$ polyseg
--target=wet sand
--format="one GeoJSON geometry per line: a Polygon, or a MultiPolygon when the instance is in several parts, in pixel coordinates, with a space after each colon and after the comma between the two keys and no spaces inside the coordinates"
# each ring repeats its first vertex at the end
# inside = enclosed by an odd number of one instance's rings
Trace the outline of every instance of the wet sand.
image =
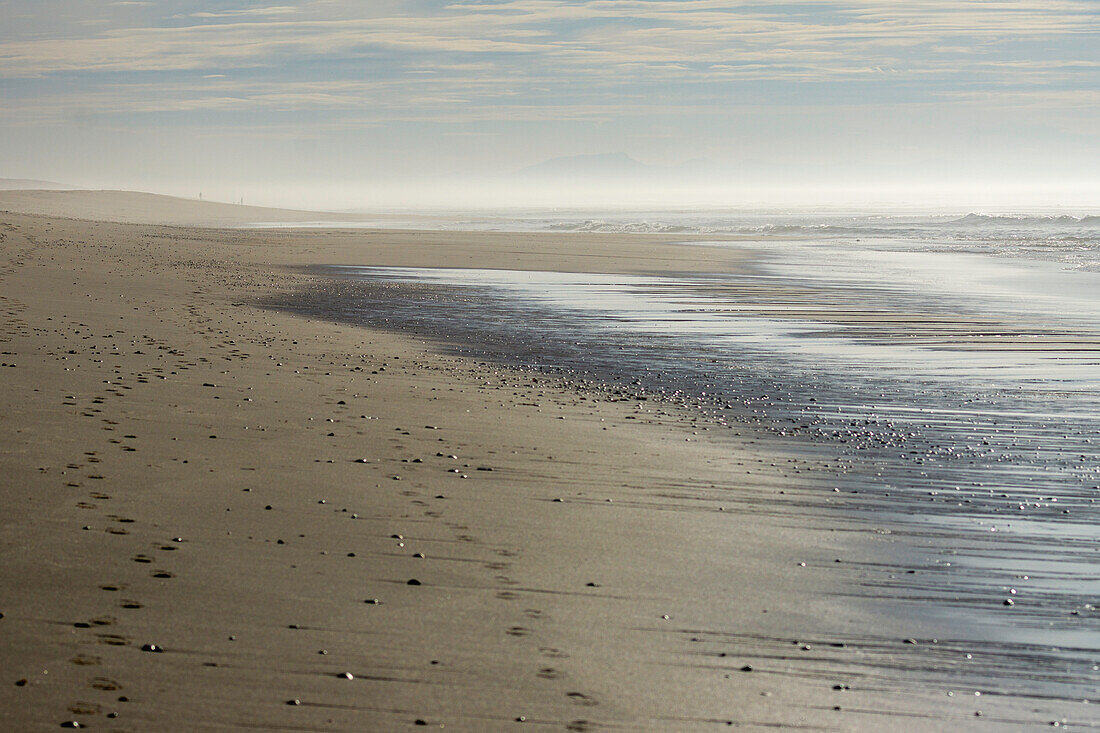
{"type": "MultiPolygon", "coordinates": [[[[734,726],[880,730],[1029,726],[1060,718],[1058,705],[1011,695],[976,697],[974,688],[921,684],[924,664],[952,665],[956,649],[914,663],[921,620],[886,615],[851,600],[866,564],[891,560],[888,536],[838,531],[813,510],[827,498],[783,456],[763,452],[749,426],[714,442],[692,412],[443,352],[431,340],[260,307],[321,279],[297,268],[321,264],[469,266],[603,272],[727,271],[747,264],[741,250],[672,250],[657,237],[360,231],[258,232],[197,228],[189,210],[187,228],[0,213],[0,496],[6,509],[0,521],[0,723],[8,730],[48,730],[71,721],[95,730],[187,729],[388,730],[425,725],[453,729],[705,729],[734,726]]],[[[65,214],[63,195],[19,193],[18,201],[0,193],[0,208],[65,214]]],[[[90,195],[71,216],[126,219],[116,204],[90,195]]],[[[218,211],[211,221],[223,226],[233,217],[218,211]]]]}

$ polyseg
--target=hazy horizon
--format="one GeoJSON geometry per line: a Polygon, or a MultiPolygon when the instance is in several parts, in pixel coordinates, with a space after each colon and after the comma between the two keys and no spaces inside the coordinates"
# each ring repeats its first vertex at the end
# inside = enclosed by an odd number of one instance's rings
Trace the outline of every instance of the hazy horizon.
{"type": "Polygon", "coordinates": [[[0,177],[50,180],[90,188],[123,188],[226,201],[317,209],[542,206],[910,205],[968,207],[1096,207],[1100,196],[1100,6],[1085,0],[922,0],[900,4],[871,0],[814,0],[792,5],[713,0],[510,0],[483,2],[313,0],[273,5],[205,0],[70,2],[0,0],[0,177]],[[548,161],[578,156],[629,156],[628,170],[589,170],[534,176],[520,172],[548,161]]]}

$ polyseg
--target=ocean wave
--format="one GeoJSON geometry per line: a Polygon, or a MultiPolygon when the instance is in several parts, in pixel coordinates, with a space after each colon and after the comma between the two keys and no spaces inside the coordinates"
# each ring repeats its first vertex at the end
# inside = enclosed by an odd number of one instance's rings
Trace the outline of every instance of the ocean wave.
{"type": "Polygon", "coordinates": [[[1094,215],[1077,216],[1067,215],[1041,215],[985,214],[972,212],[963,217],[947,222],[948,225],[979,226],[1009,226],[1019,228],[1032,228],[1058,226],[1066,226],[1100,228],[1100,216],[1094,215]]]}

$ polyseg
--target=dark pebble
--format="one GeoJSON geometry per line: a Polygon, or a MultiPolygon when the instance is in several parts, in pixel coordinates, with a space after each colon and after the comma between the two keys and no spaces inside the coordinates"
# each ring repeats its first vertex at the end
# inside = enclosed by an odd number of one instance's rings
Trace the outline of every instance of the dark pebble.
{"type": "Polygon", "coordinates": [[[426,726],[427,722],[422,719],[418,719],[414,721],[414,725],[419,726],[426,726]]]}
{"type": "Polygon", "coordinates": [[[337,674],[338,678],[349,680],[353,680],[354,678],[353,674],[348,672],[347,672],[337,674]]]}
{"type": "Polygon", "coordinates": [[[164,651],[163,648],[158,646],[154,644],[146,644],[141,647],[142,652],[147,652],[160,653],[164,651]]]}
{"type": "Polygon", "coordinates": [[[74,729],[82,728],[83,727],[79,722],[75,721],[68,721],[61,723],[61,728],[74,729]]]}
{"type": "Polygon", "coordinates": [[[301,704],[301,703],[300,699],[294,698],[296,699],[291,699],[286,701],[286,705],[297,706],[301,704]]]}
{"type": "Polygon", "coordinates": [[[1004,606],[1013,606],[1015,605],[1013,600],[1011,599],[1005,599],[1003,603],[1004,606]]]}
{"type": "Polygon", "coordinates": [[[407,581],[407,585],[414,586],[420,586],[421,582],[414,578],[407,581]]]}
{"type": "Polygon", "coordinates": [[[745,672],[752,672],[754,668],[750,665],[744,665],[741,669],[740,671],[745,672]]]}
{"type": "Polygon", "coordinates": [[[18,687],[26,686],[28,683],[27,679],[23,678],[21,678],[15,682],[15,686],[20,686],[18,687]]]}
{"type": "Polygon", "coordinates": [[[366,599],[363,603],[370,605],[380,605],[381,603],[379,599],[375,598],[370,598],[372,599],[366,599]]]}

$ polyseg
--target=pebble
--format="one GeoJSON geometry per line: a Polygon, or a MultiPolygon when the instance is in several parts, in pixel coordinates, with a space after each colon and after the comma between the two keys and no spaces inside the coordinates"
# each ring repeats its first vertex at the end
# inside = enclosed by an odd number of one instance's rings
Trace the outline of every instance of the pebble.
{"type": "Polygon", "coordinates": [[[741,667],[740,671],[745,672],[750,672],[754,671],[754,668],[750,665],[743,665],[745,666],[741,667]]]}
{"type": "Polygon", "coordinates": [[[1004,606],[1014,606],[1015,604],[1013,600],[1011,599],[1005,599],[1003,603],[1004,606]]]}
{"type": "Polygon", "coordinates": [[[380,599],[375,598],[365,599],[364,603],[370,605],[380,605],[381,603],[380,599]]]}
{"type": "Polygon", "coordinates": [[[286,701],[287,706],[288,705],[295,706],[301,705],[301,703],[300,699],[295,698],[286,701]]]}
{"type": "Polygon", "coordinates": [[[407,585],[414,586],[421,586],[421,582],[417,579],[413,578],[407,581],[407,585]]]}
{"type": "Polygon", "coordinates": [[[160,653],[164,651],[163,648],[155,644],[146,644],[141,647],[141,651],[146,652],[160,653]]]}
{"type": "Polygon", "coordinates": [[[62,723],[60,727],[70,729],[74,729],[83,728],[82,724],[76,721],[66,721],[62,723]]]}
{"type": "Polygon", "coordinates": [[[353,674],[349,672],[344,672],[337,675],[340,679],[353,680],[354,678],[353,674]]]}

